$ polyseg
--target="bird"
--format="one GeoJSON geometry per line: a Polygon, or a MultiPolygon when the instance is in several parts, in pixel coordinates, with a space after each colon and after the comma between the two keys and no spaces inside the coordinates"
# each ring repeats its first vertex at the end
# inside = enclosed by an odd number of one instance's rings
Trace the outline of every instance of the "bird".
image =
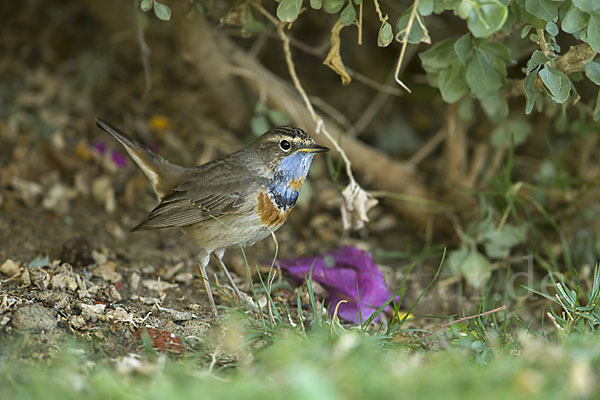
{"type": "Polygon", "coordinates": [[[98,116],[97,126],[121,143],[129,155],[147,177],[159,202],[143,221],[134,227],[132,231],[178,228],[198,243],[198,261],[202,278],[214,316],[219,316],[206,270],[213,253],[239,299],[243,298],[223,260],[225,249],[237,246],[250,246],[270,235],[283,225],[295,206],[315,154],[328,152],[329,148],[319,145],[302,129],[289,126],[276,127],[268,130],[247,147],[204,164],[190,168],[177,165],[170,162],[98,116]]]}

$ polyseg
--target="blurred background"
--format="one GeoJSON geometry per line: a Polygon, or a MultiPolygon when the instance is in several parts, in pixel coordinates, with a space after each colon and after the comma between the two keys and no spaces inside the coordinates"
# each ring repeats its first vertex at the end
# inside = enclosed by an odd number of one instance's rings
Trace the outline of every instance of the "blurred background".
{"type": "MultiPolygon", "coordinates": [[[[342,190],[349,181],[338,153],[315,161],[297,207],[278,234],[279,258],[308,257],[349,244],[371,252],[393,289],[398,288],[411,264],[415,265],[407,282],[407,298],[414,299],[432,279],[446,248],[445,265],[432,293],[419,302],[418,313],[448,314],[477,309],[485,297],[491,307],[502,304],[509,281],[517,304],[526,300],[528,279],[541,290],[540,278],[550,272],[571,282],[589,281],[600,249],[598,190],[598,134],[596,97],[600,75],[595,62],[596,32],[588,15],[571,5],[555,2],[549,16],[520,2],[491,2],[505,11],[500,17],[485,8],[486,28],[456,1],[422,2],[415,26],[422,22],[427,31],[411,31],[398,75],[410,93],[395,82],[395,73],[412,2],[403,1],[380,2],[398,40],[391,40],[375,8],[350,3],[355,13],[347,26],[333,34],[340,12],[351,13],[326,0],[325,12],[310,1],[300,14],[287,15],[277,4],[239,3],[224,1],[46,1],[2,2],[0,9],[5,17],[0,33],[0,260],[12,259],[25,265],[48,256],[80,268],[104,258],[118,260],[118,268],[155,278],[179,264],[194,269],[195,244],[177,231],[129,233],[156,203],[146,179],[115,141],[95,128],[95,118],[100,115],[168,159],[184,166],[198,165],[245,146],[273,125],[294,124],[308,131],[320,144],[332,144],[318,133],[293,85],[280,38],[271,18],[298,18],[285,33],[290,41],[292,59],[300,81],[315,108],[350,159],[358,183],[380,202],[368,212],[368,223],[360,229],[344,229],[341,218],[342,190]],[[342,62],[349,84],[322,62],[337,44],[341,47],[332,57],[342,62]]],[[[250,265],[269,266],[275,245],[268,239],[247,250],[250,265]]],[[[236,248],[225,256],[228,265],[243,281],[247,274],[243,256],[236,248]]],[[[190,296],[202,304],[201,283],[187,281],[190,296]]],[[[523,318],[545,305],[540,297],[522,309],[523,318]]]]}

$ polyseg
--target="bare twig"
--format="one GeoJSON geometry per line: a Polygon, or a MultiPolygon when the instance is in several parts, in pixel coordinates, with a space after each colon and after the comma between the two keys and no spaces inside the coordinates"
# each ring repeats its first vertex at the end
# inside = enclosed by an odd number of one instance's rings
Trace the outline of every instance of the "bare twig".
{"type": "Polygon", "coordinates": [[[539,39],[538,43],[541,51],[547,56],[551,56],[554,54],[553,53],[549,48],[544,35],[544,30],[539,28],[536,28],[536,35],[537,33],[539,39]]]}
{"type": "Polygon", "coordinates": [[[557,294],[555,294],[555,296],[568,316],[571,321],[575,321],[574,320],[572,316],[562,301],[559,295],[557,294]]]}
{"type": "Polygon", "coordinates": [[[439,131],[424,145],[408,160],[408,164],[415,167],[433,151],[434,151],[436,147],[444,141],[445,136],[445,132],[443,129],[439,131]]]}
{"type": "MultiPolygon", "coordinates": [[[[437,330],[442,330],[452,325],[457,323],[462,322],[483,316],[499,312],[499,311],[503,311],[506,309],[506,305],[501,305],[503,306],[488,311],[470,316],[460,318],[454,321],[447,323],[441,325],[437,330]]],[[[432,333],[427,333],[423,336],[427,337],[432,335],[432,333]]]]}
{"type": "Polygon", "coordinates": [[[546,314],[553,324],[558,331],[564,331],[564,330],[557,322],[554,316],[549,312],[546,313],[548,314],[546,314]]]}
{"type": "Polygon", "coordinates": [[[387,22],[388,18],[388,16],[387,15],[383,16],[379,5],[378,0],[373,0],[375,8],[375,10],[381,23],[383,24],[383,23],[387,22]]]}
{"type": "Polygon", "coordinates": [[[440,326],[440,330],[448,327],[454,324],[468,320],[495,313],[500,311],[504,311],[506,309],[506,305],[501,305],[503,306],[488,311],[470,316],[460,318],[454,321],[444,324],[440,326]]]}
{"type": "Polygon", "coordinates": [[[358,31],[358,45],[362,45],[362,38],[363,18],[363,2],[362,0],[359,6],[359,12],[358,31]]]}
{"type": "Polygon", "coordinates": [[[143,15],[137,8],[138,4],[137,0],[133,0],[133,4],[136,16],[136,26],[138,41],[139,43],[141,60],[144,72],[145,86],[144,96],[148,94],[152,88],[151,72],[151,68],[149,58],[151,51],[145,39],[145,34],[144,29],[142,25],[142,21],[143,15]]]}
{"type": "Polygon", "coordinates": [[[408,92],[411,93],[411,91],[399,78],[400,69],[403,61],[409,38],[412,28],[414,20],[417,16],[417,12],[418,4],[419,0],[415,0],[412,6],[411,14],[410,14],[404,37],[402,41],[402,46],[400,54],[398,59],[394,76],[395,81],[408,92]]]}

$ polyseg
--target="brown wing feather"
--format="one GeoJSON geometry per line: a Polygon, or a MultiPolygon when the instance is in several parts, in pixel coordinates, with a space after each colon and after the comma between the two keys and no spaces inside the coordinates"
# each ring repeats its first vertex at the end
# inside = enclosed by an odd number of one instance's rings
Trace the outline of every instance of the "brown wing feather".
{"type": "Polygon", "coordinates": [[[241,193],[237,192],[229,194],[215,195],[208,195],[208,197],[192,200],[188,197],[186,192],[181,192],[175,191],[162,202],[148,215],[147,219],[132,230],[158,229],[172,227],[181,227],[191,225],[212,218],[219,218],[226,214],[233,214],[245,204],[246,199],[241,193]]]}
{"type": "Polygon", "coordinates": [[[245,152],[232,159],[234,154],[190,170],[189,176],[161,201],[159,205],[151,211],[146,220],[131,230],[158,229],[172,227],[183,227],[204,221],[213,218],[219,218],[225,215],[243,212],[248,212],[255,206],[256,198],[250,194],[257,193],[260,179],[256,178],[256,173],[248,173],[247,167],[249,164],[245,152]],[[243,180],[240,175],[246,175],[247,174],[249,179],[243,180]]]}

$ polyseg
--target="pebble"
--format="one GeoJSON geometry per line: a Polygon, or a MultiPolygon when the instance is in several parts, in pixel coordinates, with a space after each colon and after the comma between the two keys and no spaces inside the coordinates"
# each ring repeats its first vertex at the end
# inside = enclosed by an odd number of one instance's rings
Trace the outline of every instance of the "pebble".
{"type": "Polygon", "coordinates": [[[14,261],[11,259],[7,259],[0,267],[0,272],[3,274],[11,277],[19,273],[20,271],[19,265],[14,261]]]}
{"type": "Polygon", "coordinates": [[[38,304],[31,304],[19,308],[13,313],[12,324],[15,329],[21,331],[49,331],[54,329],[57,325],[56,319],[52,314],[50,310],[38,304]]]}

